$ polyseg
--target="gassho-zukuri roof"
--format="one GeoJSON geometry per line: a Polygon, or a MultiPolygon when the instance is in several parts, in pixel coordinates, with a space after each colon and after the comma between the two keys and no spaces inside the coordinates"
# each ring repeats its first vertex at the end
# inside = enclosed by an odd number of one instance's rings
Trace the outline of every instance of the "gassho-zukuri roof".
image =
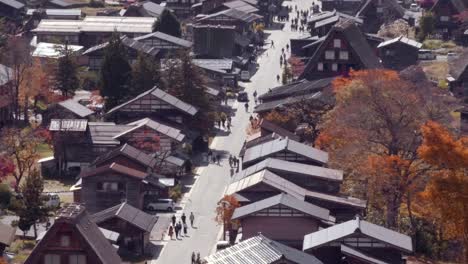
{"type": "Polygon", "coordinates": [[[96,213],[91,216],[91,220],[98,224],[99,224],[112,218],[116,217],[131,224],[135,226],[141,230],[147,232],[151,232],[154,226],[158,220],[158,217],[153,215],[148,214],[124,202],[124,203],[111,207],[100,212],[96,213]]]}
{"type": "Polygon", "coordinates": [[[264,160],[241,171],[233,176],[233,181],[236,181],[242,179],[262,170],[267,169],[273,172],[281,173],[282,172],[293,174],[297,174],[320,178],[325,180],[341,182],[343,179],[343,171],[316,166],[294,162],[292,162],[274,158],[269,158],[264,160]]]}
{"type": "Polygon", "coordinates": [[[44,236],[35,247],[26,261],[25,264],[37,263],[40,258],[43,251],[49,242],[53,244],[56,239],[57,232],[61,225],[68,225],[73,227],[79,234],[87,245],[95,254],[97,258],[94,261],[105,264],[121,264],[121,259],[117,254],[116,250],[106,238],[95,223],[91,220],[89,215],[83,206],[78,204],[69,204],[62,208],[57,214],[57,218],[51,228],[46,232],[44,236]]]}
{"type": "Polygon", "coordinates": [[[193,45],[193,43],[184,39],[176,37],[158,31],[156,32],[150,33],[145,35],[134,38],[135,40],[140,41],[147,40],[145,39],[151,38],[155,38],[163,40],[174,44],[182,47],[189,48],[193,45]]]}
{"type": "Polygon", "coordinates": [[[113,108],[106,113],[106,115],[112,114],[112,113],[117,111],[125,106],[130,104],[149,94],[163,101],[184,112],[192,116],[194,116],[198,111],[198,109],[191,105],[164,91],[155,86],[155,87],[147,91],[142,93],[134,98],[128,101],[113,108]]]}
{"type": "Polygon", "coordinates": [[[293,263],[302,264],[324,264],[319,260],[313,256],[296,249],[286,246],[278,242],[271,240],[260,234],[260,235],[247,239],[233,246],[215,253],[205,258],[205,261],[209,264],[267,264],[280,263],[277,261],[287,260],[293,263]]]}
{"type": "Polygon", "coordinates": [[[243,163],[248,163],[262,158],[266,158],[274,154],[286,150],[295,153],[304,157],[315,161],[321,164],[326,164],[328,161],[328,153],[323,151],[287,138],[279,138],[277,139],[260,144],[247,149],[243,157],[243,163]]]}
{"type": "Polygon", "coordinates": [[[90,115],[94,114],[94,112],[88,108],[82,105],[76,101],[72,99],[69,99],[58,103],[58,105],[59,105],[68,110],[72,112],[82,118],[84,118],[90,115]]]}
{"type": "Polygon", "coordinates": [[[145,126],[154,130],[175,140],[179,142],[181,142],[184,140],[185,136],[179,129],[160,123],[162,122],[155,121],[149,118],[143,118],[143,119],[132,122],[127,124],[129,126],[133,126],[133,128],[128,129],[117,135],[113,138],[117,139],[137,129],[145,126]]]}
{"type": "Polygon", "coordinates": [[[407,45],[415,48],[418,49],[422,47],[422,43],[416,41],[405,37],[403,36],[399,36],[399,37],[385,41],[381,43],[377,46],[377,48],[381,48],[386,46],[391,45],[395,43],[400,42],[407,45]]]}
{"type": "MultiPolygon", "coordinates": [[[[120,38],[123,45],[131,49],[133,49],[139,52],[141,52],[151,56],[155,56],[159,53],[159,49],[148,44],[139,41],[128,37],[127,36],[123,36],[120,38]]],[[[106,42],[92,47],[85,51],[84,51],[82,55],[88,55],[91,53],[96,51],[105,49],[109,44],[109,42],[106,42]]]]}
{"type": "Polygon", "coordinates": [[[333,216],[330,216],[330,212],[329,210],[312,204],[296,198],[288,194],[283,193],[243,206],[235,209],[233,214],[232,219],[239,219],[247,217],[247,216],[271,207],[279,205],[282,205],[287,207],[301,212],[319,220],[327,222],[334,222],[335,220],[333,216]]]}
{"type": "Polygon", "coordinates": [[[225,16],[248,23],[251,23],[260,19],[264,17],[261,16],[256,14],[251,13],[247,13],[239,10],[230,8],[230,9],[225,10],[212,14],[203,17],[199,19],[199,21],[203,21],[212,19],[219,16],[225,16]]]}
{"type": "Polygon", "coordinates": [[[105,173],[110,172],[114,172],[138,179],[143,179],[147,177],[148,173],[144,172],[131,168],[125,166],[114,162],[112,164],[86,170],[81,172],[79,176],[81,178],[91,177],[105,173]]]}
{"type": "MultiPolygon", "coordinates": [[[[411,237],[372,223],[356,218],[356,219],[341,223],[315,232],[307,235],[304,237],[303,248],[304,251],[314,249],[331,243],[336,241],[338,242],[343,239],[351,237],[355,234],[363,235],[393,247],[409,253],[413,251],[413,249],[411,237]]],[[[333,246],[340,246],[340,244],[333,244],[333,246]]],[[[344,240],[343,244],[346,244],[346,240],[344,240]]]]}

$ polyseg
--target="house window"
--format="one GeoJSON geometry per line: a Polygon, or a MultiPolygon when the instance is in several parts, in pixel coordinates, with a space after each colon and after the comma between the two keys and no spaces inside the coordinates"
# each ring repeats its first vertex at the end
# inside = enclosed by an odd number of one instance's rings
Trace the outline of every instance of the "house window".
{"type": "Polygon", "coordinates": [[[335,52],[333,51],[325,51],[325,59],[330,60],[336,59],[335,58],[335,52]]]}
{"type": "Polygon", "coordinates": [[[338,64],[334,63],[332,65],[332,71],[337,71],[338,69],[338,64]]]}
{"type": "Polygon", "coordinates": [[[390,56],[394,56],[395,55],[395,51],[393,50],[385,50],[385,55],[390,56]]]}
{"type": "Polygon", "coordinates": [[[60,246],[63,247],[69,247],[70,245],[70,236],[68,235],[62,235],[60,238],[60,246]]]}
{"type": "Polygon", "coordinates": [[[340,51],[340,52],[339,56],[340,60],[348,60],[349,58],[349,56],[348,51],[340,51]]]}
{"type": "Polygon", "coordinates": [[[317,66],[317,70],[319,71],[323,71],[324,67],[323,63],[318,63],[317,66]]]}
{"type": "Polygon", "coordinates": [[[341,48],[341,40],[339,39],[334,39],[334,48],[341,48]]]}
{"type": "Polygon", "coordinates": [[[104,191],[117,191],[125,189],[123,183],[113,182],[101,182],[97,184],[97,190],[104,191]]]}
{"type": "Polygon", "coordinates": [[[449,17],[447,16],[441,16],[440,19],[440,21],[444,22],[448,22],[449,21],[449,17]]]}
{"type": "Polygon", "coordinates": [[[69,264],[86,264],[86,256],[81,254],[77,254],[79,255],[70,255],[69,258],[69,264]]]}
{"type": "Polygon", "coordinates": [[[60,255],[54,254],[46,254],[44,257],[44,264],[58,264],[62,263],[60,261],[60,255]]]}
{"type": "Polygon", "coordinates": [[[381,7],[377,7],[376,10],[377,13],[383,13],[383,8],[381,7]]]}

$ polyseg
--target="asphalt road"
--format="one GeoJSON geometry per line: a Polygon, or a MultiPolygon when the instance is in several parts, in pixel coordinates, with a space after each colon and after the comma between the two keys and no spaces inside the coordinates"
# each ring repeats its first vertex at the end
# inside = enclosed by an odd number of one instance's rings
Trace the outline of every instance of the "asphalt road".
{"type": "MultiPolygon", "coordinates": [[[[230,134],[222,133],[214,139],[210,148],[225,155],[220,165],[212,164],[202,168],[190,192],[184,200],[183,204],[186,215],[193,211],[195,215],[195,229],[189,228],[188,237],[183,237],[179,240],[170,240],[166,238],[166,242],[162,242],[164,246],[151,263],[155,264],[190,263],[192,251],[199,252],[202,258],[214,252],[217,240],[221,234],[221,227],[214,221],[216,204],[222,196],[226,187],[230,180],[229,164],[226,157],[232,154],[237,156],[245,140],[247,124],[253,108],[253,93],[255,89],[259,95],[265,92],[270,88],[280,85],[276,79],[276,75],[281,73],[279,62],[282,47],[284,49],[290,38],[299,36],[298,32],[290,32],[288,23],[283,30],[276,30],[266,31],[269,35],[268,43],[274,41],[275,48],[270,47],[270,44],[265,45],[266,52],[258,58],[259,69],[249,82],[242,84],[249,95],[250,101],[250,110],[246,113],[243,103],[234,103],[235,116],[231,119],[233,126],[230,134]]],[[[305,9],[311,6],[313,0],[297,0],[284,3],[297,5],[299,9],[305,9]]],[[[178,212],[177,217],[182,213],[178,212]]]]}

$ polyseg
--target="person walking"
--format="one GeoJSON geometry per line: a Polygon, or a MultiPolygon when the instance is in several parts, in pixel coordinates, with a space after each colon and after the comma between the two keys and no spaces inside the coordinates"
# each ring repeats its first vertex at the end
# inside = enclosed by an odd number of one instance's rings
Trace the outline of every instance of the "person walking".
{"type": "Polygon", "coordinates": [[[168,234],[169,234],[171,241],[173,239],[174,229],[175,228],[171,225],[170,227],[169,225],[169,229],[168,234]]]}
{"type": "Polygon", "coordinates": [[[230,167],[232,168],[233,160],[232,155],[230,155],[229,158],[228,162],[229,162],[230,167]]]}
{"type": "Polygon", "coordinates": [[[231,129],[231,124],[229,121],[227,124],[227,129],[230,133],[231,129]]]}
{"type": "Polygon", "coordinates": [[[186,216],[184,212],[181,217],[182,223],[185,224],[186,222],[186,216]]]}
{"type": "Polygon", "coordinates": [[[191,261],[192,264],[195,264],[196,262],[196,257],[195,252],[192,252],[191,261]]]}
{"type": "Polygon", "coordinates": [[[271,48],[272,48],[276,47],[274,45],[274,41],[272,39],[271,44],[271,48]]]}
{"type": "Polygon", "coordinates": [[[257,96],[257,91],[255,90],[253,94],[254,98],[258,97],[257,96]]]}
{"type": "Polygon", "coordinates": [[[208,158],[208,162],[209,162],[212,156],[212,154],[213,154],[211,149],[209,149],[208,152],[207,156],[208,158]]]}
{"type": "Polygon", "coordinates": [[[219,153],[216,155],[217,164],[220,165],[220,159],[221,157],[219,153]]]}
{"type": "Polygon", "coordinates": [[[247,102],[243,105],[245,106],[245,111],[248,112],[248,108],[249,106],[247,102]]]}
{"type": "Polygon", "coordinates": [[[277,75],[277,81],[279,82],[280,81],[280,77],[278,73],[277,75]]]}
{"type": "Polygon", "coordinates": [[[174,214],[171,219],[172,221],[172,225],[175,226],[176,224],[176,217],[174,214]]]}
{"type": "Polygon", "coordinates": [[[201,264],[201,259],[199,251],[197,254],[196,262],[197,264],[201,264]]]}
{"type": "Polygon", "coordinates": [[[186,223],[183,223],[183,226],[184,236],[187,236],[188,227],[186,223]]]}
{"type": "Polygon", "coordinates": [[[176,235],[178,239],[179,235],[179,233],[181,237],[182,235],[182,226],[180,221],[179,221],[176,226],[176,235]]]}
{"type": "Polygon", "coordinates": [[[193,212],[191,212],[189,217],[191,224],[191,226],[192,228],[194,223],[195,217],[194,215],[193,212]]]}

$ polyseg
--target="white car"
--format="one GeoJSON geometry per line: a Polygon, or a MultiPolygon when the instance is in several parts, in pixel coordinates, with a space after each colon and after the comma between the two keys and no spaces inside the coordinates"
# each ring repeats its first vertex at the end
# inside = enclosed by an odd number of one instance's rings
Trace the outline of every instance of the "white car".
{"type": "Polygon", "coordinates": [[[175,207],[175,204],[173,200],[171,199],[159,199],[154,202],[151,202],[147,204],[146,208],[149,210],[153,211],[157,210],[166,211],[170,211],[168,212],[174,211],[175,207]]]}
{"type": "Polygon", "coordinates": [[[418,59],[423,60],[432,60],[436,59],[436,56],[431,50],[421,49],[418,54],[418,59]]]}
{"type": "Polygon", "coordinates": [[[447,52],[447,60],[452,60],[458,58],[458,55],[457,54],[453,52],[449,52],[448,54],[447,52]]]}
{"type": "Polygon", "coordinates": [[[418,4],[414,3],[410,5],[410,10],[414,12],[418,12],[419,11],[419,7],[418,4]]]}
{"type": "Polygon", "coordinates": [[[42,196],[42,199],[44,199],[44,203],[45,207],[50,208],[56,208],[60,206],[60,197],[55,193],[47,193],[42,196]]]}

